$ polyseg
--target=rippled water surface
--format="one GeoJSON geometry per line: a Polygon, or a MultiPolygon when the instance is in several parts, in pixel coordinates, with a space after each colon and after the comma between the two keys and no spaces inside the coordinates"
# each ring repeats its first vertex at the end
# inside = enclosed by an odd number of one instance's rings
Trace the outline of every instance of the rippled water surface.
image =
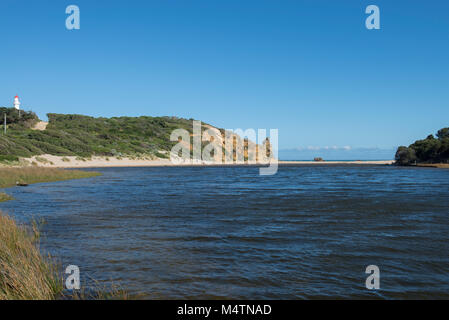
{"type": "Polygon", "coordinates": [[[276,176],[260,177],[257,168],[245,167],[211,168],[117,168],[96,169],[104,176],[87,179],[32,185],[26,188],[13,188],[6,191],[18,200],[0,203],[0,209],[23,221],[41,217],[46,219],[42,248],[58,258],[64,266],[74,264],[80,267],[84,283],[88,283],[88,278],[118,282],[131,293],[143,293],[145,298],[270,298],[278,299],[321,298],[449,298],[449,170],[368,166],[282,166],[276,176]],[[365,289],[365,267],[372,264],[379,266],[381,274],[381,290],[374,292],[365,289]]]}

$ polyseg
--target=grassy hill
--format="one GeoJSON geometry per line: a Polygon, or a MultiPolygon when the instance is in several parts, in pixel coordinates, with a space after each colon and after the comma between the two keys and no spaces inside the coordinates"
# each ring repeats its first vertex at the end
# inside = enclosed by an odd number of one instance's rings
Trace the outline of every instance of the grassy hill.
{"type": "Polygon", "coordinates": [[[38,120],[34,114],[28,113],[19,119],[8,116],[7,134],[0,133],[0,160],[12,160],[18,157],[30,157],[35,155],[48,154],[63,156],[72,156],[89,157],[94,155],[103,156],[146,155],[153,155],[159,157],[165,157],[160,151],[169,151],[175,143],[170,141],[170,134],[174,129],[182,128],[192,132],[192,121],[174,117],[133,117],[96,118],[80,115],[48,114],[49,123],[45,131],[31,130],[38,120]]]}

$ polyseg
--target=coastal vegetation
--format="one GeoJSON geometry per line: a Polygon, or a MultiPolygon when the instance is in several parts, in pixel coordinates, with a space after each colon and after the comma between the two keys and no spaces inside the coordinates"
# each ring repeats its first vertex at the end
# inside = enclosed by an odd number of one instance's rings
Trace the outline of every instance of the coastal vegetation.
{"type": "Polygon", "coordinates": [[[62,279],[55,268],[55,264],[51,261],[50,257],[47,258],[41,255],[36,245],[40,235],[36,224],[29,228],[17,225],[15,221],[10,217],[0,213],[0,300],[52,300],[62,295],[63,289],[63,284],[62,279]]]}
{"type": "Polygon", "coordinates": [[[7,133],[0,136],[0,161],[11,161],[16,160],[20,157],[26,158],[46,154],[61,156],[77,156],[81,158],[89,158],[93,156],[128,156],[151,155],[166,158],[166,154],[159,151],[169,151],[175,143],[170,140],[170,134],[175,129],[185,129],[192,133],[192,121],[175,117],[129,117],[97,118],[80,115],[47,114],[49,122],[45,130],[33,130],[33,126],[40,120],[32,113],[23,113],[19,119],[15,109],[1,108],[0,113],[7,112],[7,133]]]}
{"type": "MultiPolygon", "coordinates": [[[[132,117],[95,118],[89,116],[69,114],[69,115],[51,113],[47,115],[49,121],[43,129],[36,130],[36,123],[40,123],[36,115],[32,112],[24,113],[19,119],[17,110],[3,108],[7,115],[7,129],[6,134],[0,134],[0,163],[9,165],[13,164],[26,165],[26,158],[34,157],[32,165],[52,165],[51,161],[47,160],[44,155],[60,156],[67,163],[70,157],[76,160],[85,161],[94,157],[112,157],[116,159],[146,159],[169,158],[171,150],[179,141],[171,141],[170,136],[175,129],[185,130],[190,138],[199,133],[193,133],[193,119],[186,119],[175,117],[152,117],[148,116],[132,117]]],[[[201,141],[202,150],[210,143],[219,144],[218,147],[222,147],[224,160],[225,149],[234,153],[243,151],[245,161],[249,158],[250,146],[258,150],[259,146],[245,138],[243,139],[234,135],[234,143],[224,147],[225,130],[215,128],[207,123],[201,123],[201,133],[208,129],[217,129],[222,137],[210,137],[210,141],[201,141]],[[236,142],[241,142],[241,146],[236,142]]],[[[271,156],[271,145],[268,138],[264,143],[267,147],[267,156],[271,156]]],[[[191,156],[193,153],[193,141],[187,141],[187,146],[190,145],[191,156]]],[[[236,154],[232,157],[237,160],[236,154]]]]}
{"type": "Polygon", "coordinates": [[[0,107],[0,121],[3,126],[4,117],[6,114],[7,124],[12,128],[30,128],[34,126],[39,120],[37,116],[34,112],[28,111],[21,111],[20,117],[18,111],[14,108],[0,107]]]}
{"type": "Polygon", "coordinates": [[[439,167],[448,167],[444,165],[449,163],[449,127],[441,129],[437,132],[436,137],[431,134],[425,139],[416,141],[408,147],[404,146],[400,146],[397,151],[395,156],[396,164],[401,165],[429,165],[440,164],[439,167]]]}

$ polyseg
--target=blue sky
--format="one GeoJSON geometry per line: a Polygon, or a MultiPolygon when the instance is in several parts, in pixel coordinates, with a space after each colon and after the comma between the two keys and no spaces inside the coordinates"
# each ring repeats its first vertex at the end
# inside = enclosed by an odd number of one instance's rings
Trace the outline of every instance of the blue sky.
{"type": "Polygon", "coordinates": [[[38,1],[2,0],[0,4],[0,105],[11,105],[14,95],[19,94],[25,108],[29,107],[43,119],[48,112],[85,114],[95,116],[173,115],[201,120],[223,128],[278,128],[280,149],[337,147],[343,153],[348,148],[391,149],[399,145],[408,144],[449,124],[449,1],[346,1],[226,0],[91,1],[79,0],[65,1],[43,0],[38,1]],[[69,31],[65,27],[65,7],[71,4],[79,5],[81,13],[81,29],[69,31]],[[371,4],[379,6],[381,14],[381,30],[365,29],[365,7],[371,4]]]}

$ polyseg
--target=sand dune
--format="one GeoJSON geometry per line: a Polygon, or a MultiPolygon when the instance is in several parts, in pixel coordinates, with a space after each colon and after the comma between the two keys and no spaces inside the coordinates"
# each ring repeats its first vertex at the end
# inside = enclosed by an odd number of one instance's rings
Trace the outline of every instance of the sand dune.
{"type": "Polygon", "coordinates": [[[43,131],[47,129],[46,128],[48,124],[48,122],[41,121],[39,122],[30,129],[35,130],[43,131]]]}

